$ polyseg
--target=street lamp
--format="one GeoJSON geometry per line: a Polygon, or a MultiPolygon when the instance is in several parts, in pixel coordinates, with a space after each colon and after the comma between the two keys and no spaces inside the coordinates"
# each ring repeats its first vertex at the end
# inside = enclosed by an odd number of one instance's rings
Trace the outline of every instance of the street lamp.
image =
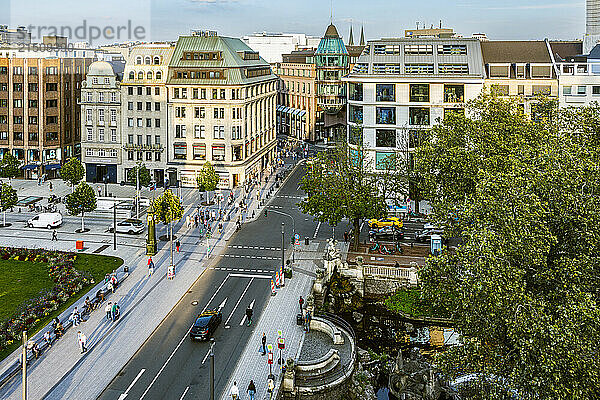
{"type": "Polygon", "coordinates": [[[106,174],[103,179],[104,187],[104,197],[107,197],[107,189],[108,177],[106,174]]]}
{"type": "Polygon", "coordinates": [[[214,379],[215,375],[214,370],[214,351],[215,339],[211,337],[210,340],[211,344],[210,351],[210,400],[215,400],[214,379]]]}
{"type": "MultiPolygon", "coordinates": [[[[293,229],[292,236],[291,235],[293,241],[296,233],[295,226],[295,221],[293,217],[290,214],[276,210],[271,208],[265,207],[265,217],[267,212],[267,211],[283,215],[291,219],[292,223],[292,231],[293,229]]],[[[292,262],[295,263],[295,247],[292,247],[292,262]]],[[[282,250],[283,248],[283,242],[282,244],[282,250]]]]}
{"type": "Polygon", "coordinates": [[[282,253],[281,260],[281,271],[284,272],[285,262],[285,249],[284,230],[284,224],[282,221],[281,226],[282,241],[281,246],[282,253]]]}

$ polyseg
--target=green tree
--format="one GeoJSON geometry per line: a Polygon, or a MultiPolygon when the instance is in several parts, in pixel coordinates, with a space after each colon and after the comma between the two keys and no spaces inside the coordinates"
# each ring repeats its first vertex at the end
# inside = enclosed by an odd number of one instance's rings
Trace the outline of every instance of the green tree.
{"type": "Polygon", "coordinates": [[[154,199],[153,206],[155,213],[157,219],[169,227],[171,247],[171,265],[173,265],[173,233],[172,222],[180,220],[183,216],[185,210],[183,208],[181,199],[173,194],[170,190],[165,190],[162,195],[154,199]]]}
{"type": "Polygon", "coordinates": [[[85,171],[84,167],[79,159],[73,157],[68,160],[61,168],[60,175],[64,182],[71,186],[74,189],[79,184],[85,175],[85,171]]]}
{"type": "Polygon", "coordinates": [[[373,170],[367,166],[368,162],[362,149],[354,149],[341,144],[335,148],[318,154],[306,164],[306,173],[302,179],[300,186],[308,196],[298,204],[304,213],[312,215],[317,221],[329,223],[332,227],[336,225],[344,218],[348,218],[352,222],[354,231],[354,247],[358,245],[360,225],[360,220],[367,218],[378,218],[386,215],[385,193],[380,190],[377,177],[373,170]]]}
{"type": "Polygon", "coordinates": [[[140,188],[144,187],[148,187],[151,181],[151,177],[150,172],[144,164],[138,163],[137,165],[129,170],[127,176],[127,180],[129,183],[137,186],[138,171],[139,169],[139,186],[140,188]]]}
{"type": "Polygon", "coordinates": [[[95,210],[97,206],[96,196],[93,189],[85,182],[81,182],[72,193],[65,196],[65,206],[71,215],[81,215],[81,232],[85,231],[84,220],[84,214],[87,212],[91,212],[95,210]]]}
{"type": "MultiPolygon", "coordinates": [[[[210,162],[206,162],[200,170],[196,179],[198,191],[208,192],[216,190],[218,186],[219,181],[219,177],[215,170],[213,166],[210,162]]],[[[207,198],[207,204],[208,202],[208,196],[207,198]]]]}
{"type": "Polygon", "coordinates": [[[461,236],[461,243],[456,251],[447,251],[436,257],[430,257],[419,274],[425,299],[436,309],[442,309],[452,316],[462,337],[462,345],[451,348],[437,357],[436,364],[449,378],[472,372],[480,378],[476,383],[482,399],[503,398],[509,390],[524,399],[591,399],[600,394],[600,358],[597,353],[600,339],[600,185],[600,166],[594,133],[600,124],[599,114],[588,110],[559,112],[555,102],[541,99],[536,108],[538,114],[530,119],[525,116],[516,102],[501,99],[493,95],[484,94],[467,106],[467,117],[457,116],[443,121],[432,130],[433,140],[416,150],[416,168],[424,182],[424,191],[433,208],[435,220],[447,226],[448,234],[461,236]],[[568,122],[585,119],[583,125],[568,122]]]}
{"type": "Polygon", "coordinates": [[[20,163],[18,159],[10,153],[6,152],[3,157],[0,161],[0,178],[6,178],[11,179],[17,176],[19,172],[20,163]]]}
{"type": "Polygon", "coordinates": [[[0,209],[3,213],[3,226],[6,226],[6,211],[16,205],[18,200],[17,193],[15,189],[11,185],[4,183],[0,183],[0,209]]]}

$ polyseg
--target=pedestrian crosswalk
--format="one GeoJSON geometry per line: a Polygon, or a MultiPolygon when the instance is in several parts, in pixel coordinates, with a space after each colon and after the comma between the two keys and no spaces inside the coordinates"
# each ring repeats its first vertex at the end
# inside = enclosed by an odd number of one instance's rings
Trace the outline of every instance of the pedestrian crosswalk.
{"type": "Polygon", "coordinates": [[[243,249],[258,250],[277,251],[281,251],[281,248],[277,247],[271,247],[253,246],[233,245],[229,245],[228,248],[243,249]]]}
{"type": "Polygon", "coordinates": [[[282,195],[277,195],[276,197],[280,198],[295,199],[299,199],[301,200],[307,197],[308,196],[300,196],[282,195]]]}
{"type": "Polygon", "coordinates": [[[245,269],[241,268],[221,267],[212,267],[208,269],[215,270],[223,271],[236,272],[244,272],[263,273],[272,274],[274,270],[270,269],[245,269]]]}
{"type": "Polygon", "coordinates": [[[230,258],[239,258],[252,259],[273,260],[278,260],[281,258],[277,257],[258,256],[252,255],[246,255],[226,254],[221,254],[221,257],[230,258]]]}

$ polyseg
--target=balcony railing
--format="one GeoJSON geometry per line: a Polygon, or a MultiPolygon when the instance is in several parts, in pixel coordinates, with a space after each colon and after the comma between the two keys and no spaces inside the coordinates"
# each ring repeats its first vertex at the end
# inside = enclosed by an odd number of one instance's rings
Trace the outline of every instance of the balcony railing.
{"type": "Polygon", "coordinates": [[[126,144],[122,147],[126,150],[135,151],[158,151],[162,152],[165,148],[160,144],[153,144],[149,145],[145,144],[140,145],[136,144],[126,144]]]}

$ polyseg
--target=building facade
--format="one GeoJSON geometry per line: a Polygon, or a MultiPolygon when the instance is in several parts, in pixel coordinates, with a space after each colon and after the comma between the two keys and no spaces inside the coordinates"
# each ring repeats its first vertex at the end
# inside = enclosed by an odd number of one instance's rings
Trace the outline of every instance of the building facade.
{"type": "Polygon", "coordinates": [[[71,157],[80,155],[81,125],[79,101],[82,83],[89,66],[94,60],[92,51],[84,50],[28,51],[18,47],[5,46],[0,48],[0,156],[9,151],[22,162],[23,177],[35,179],[44,174],[51,178],[56,176],[62,162],[71,157]]]}
{"type": "Polygon", "coordinates": [[[83,134],[81,140],[81,160],[85,167],[87,182],[101,183],[99,182],[117,183],[117,170],[121,162],[121,93],[120,84],[111,64],[105,61],[96,61],[90,65],[86,79],[82,84],[80,106],[81,104],[81,130],[83,134]]]}
{"type": "Polygon", "coordinates": [[[285,55],[302,48],[311,47],[319,38],[312,37],[305,34],[287,33],[271,33],[264,32],[260,33],[255,33],[251,35],[244,36],[242,40],[246,44],[253,50],[257,52],[269,63],[273,65],[282,62],[284,53],[285,55]]]}
{"type": "Polygon", "coordinates": [[[168,44],[155,45],[149,44],[132,47],[129,52],[121,86],[122,94],[122,163],[118,176],[119,181],[127,181],[128,171],[138,163],[142,163],[149,169],[152,180],[158,185],[165,184],[167,157],[166,152],[168,123],[167,116],[167,91],[166,86],[169,64],[175,47],[168,44]]]}
{"type": "Polygon", "coordinates": [[[219,188],[235,187],[252,177],[258,177],[264,168],[270,165],[275,157],[276,135],[275,117],[276,97],[276,78],[269,64],[239,39],[218,36],[212,32],[179,38],[169,65],[167,81],[168,99],[167,177],[171,182],[178,181],[185,186],[196,186],[197,173],[208,160],[220,176],[219,188]]]}
{"type": "Polygon", "coordinates": [[[350,146],[356,149],[360,147],[364,150],[372,167],[379,171],[386,168],[386,158],[395,152],[405,152],[410,159],[412,150],[419,146],[422,133],[450,113],[464,112],[464,103],[478,95],[483,87],[485,75],[481,50],[477,39],[409,38],[370,40],[350,74],[342,80],[348,84],[348,121],[347,140],[350,146]]]}

